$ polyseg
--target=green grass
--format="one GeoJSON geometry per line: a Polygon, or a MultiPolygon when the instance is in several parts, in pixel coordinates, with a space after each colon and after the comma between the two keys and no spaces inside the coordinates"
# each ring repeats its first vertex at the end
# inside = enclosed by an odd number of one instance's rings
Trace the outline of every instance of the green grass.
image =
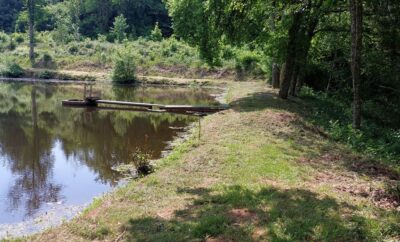
{"type": "MultiPolygon", "coordinates": [[[[65,44],[58,43],[53,40],[50,32],[43,32],[37,34],[36,57],[36,61],[35,68],[42,68],[53,70],[72,70],[97,71],[111,70],[113,62],[115,58],[115,53],[126,48],[130,49],[139,73],[145,75],[156,75],[160,74],[167,76],[194,77],[204,76],[208,73],[214,72],[200,57],[197,49],[192,47],[185,43],[172,38],[155,41],[140,38],[136,40],[126,41],[122,43],[111,43],[100,39],[96,40],[86,39],[79,42],[73,41],[69,43],[65,44]]],[[[29,48],[26,40],[16,44],[16,48],[12,49],[6,48],[9,41],[8,35],[4,34],[5,38],[4,47],[0,46],[4,56],[14,59],[18,64],[25,68],[30,68],[29,55],[29,48]]],[[[218,69],[225,70],[234,70],[235,59],[223,60],[223,67],[218,69]]]]}
{"type": "Polygon", "coordinates": [[[364,155],[353,151],[348,146],[335,142],[327,137],[318,127],[311,124],[302,116],[303,101],[287,102],[276,98],[273,91],[264,87],[263,83],[231,83],[228,95],[233,109],[202,119],[200,140],[196,128],[188,140],[177,146],[171,154],[159,162],[155,173],[130,183],[94,203],[82,216],[62,226],[35,237],[41,241],[69,241],[114,240],[119,239],[127,241],[203,241],[214,239],[222,241],[368,241],[399,240],[400,220],[399,212],[393,209],[380,207],[372,203],[372,197],[364,197],[336,188],[347,185],[351,188],[363,185],[375,189],[382,186],[387,177],[383,173],[379,176],[352,169],[350,165],[364,155]]]}

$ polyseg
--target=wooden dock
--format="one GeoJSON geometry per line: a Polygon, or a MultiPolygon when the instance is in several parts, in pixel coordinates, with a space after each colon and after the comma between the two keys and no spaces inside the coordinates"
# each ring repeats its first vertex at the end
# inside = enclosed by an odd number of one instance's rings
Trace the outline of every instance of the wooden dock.
{"type": "Polygon", "coordinates": [[[202,106],[180,105],[166,105],[149,103],[131,102],[121,101],[103,100],[99,98],[95,97],[89,97],[84,100],[79,100],[75,99],[67,100],[62,101],[63,106],[78,107],[97,107],[101,104],[105,105],[118,106],[132,107],[139,108],[146,110],[151,110],[155,111],[156,110],[164,112],[185,113],[213,113],[221,111],[228,109],[228,106],[202,106]]]}

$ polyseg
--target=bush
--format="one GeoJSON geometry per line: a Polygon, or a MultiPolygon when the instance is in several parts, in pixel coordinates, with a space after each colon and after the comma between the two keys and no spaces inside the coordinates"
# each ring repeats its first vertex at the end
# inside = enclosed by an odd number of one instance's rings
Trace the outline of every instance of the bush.
{"type": "Polygon", "coordinates": [[[259,56],[255,53],[249,51],[245,51],[239,54],[238,55],[236,60],[237,62],[237,69],[238,67],[240,68],[247,72],[250,72],[255,70],[260,60],[260,56],[259,56]]]}
{"type": "Polygon", "coordinates": [[[151,156],[149,153],[143,152],[138,149],[137,149],[135,153],[131,154],[131,159],[132,163],[135,167],[138,175],[140,176],[144,176],[149,174],[153,172],[154,171],[154,167],[152,165],[150,161],[151,156]]]}
{"type": "Polygon", "coordinates": [[[152,30],[150,35],[150,39],[154,41],[161,41],[163,37],[162,35],[161,28],[160,30],[159,26],[158,22],[157,22],[153,30],[152,30]]]}
{"type": "Polygon", "coordinates": [[[24,42],[25,40],[24,36],[22,35],[24,34],[18,33],[14,33],[13,35],[13,39],[17,42],[16,43],[20,44],[24,42]]]}
{"type": "Polygon", "coordinates": [[[107,41],[107,36],[100,34],[98,34],[97,39],[100,43],[108,42],[107,41]]]}
{"type": "Polygon", "coordinates": [[[112,75],[112,79],[114,82],[121,83],[132,83],[136,81],[136,75],[135,77],[136,69],[135,63],[134,61],[135,57],[131,48],[124,48],[124,49],[117,51],[116,55],[114,58],[113,68],[112,75]]]}
{"type": "Polygon", "coordinates": [[[93,43],[90,38],[86,38],[84,42],[84,47],[88,49],[92,49],[94,47],[93,43]]]}
{"type": "Polygon", "coordinates": [[[73,45],[72,45],[68,47],[68,52],[73,55],[77,54],[79,50],[78,47],[79,46],[73,45]]]}
{"type": "Polygon", "coordinates": [[[55,67],[55,63],[52,56],[48,53],[47,52],[43,53],[37,61],[37,67],[48,68],[53,68],[55,67]]]}
{"type": "Polygon", "coordinates": [[[9,37],[6,33],[2,32],[0,32],[0,43],[3,43],[8,42],[9,38],[9,37]]]}
{"type": "Polygon", "coordinates": [[[4,32],[0,32],[0,51],[1,51],[7,48],[8,46],[8,44],[10,40],[9,36],[5,33],[4,32]]]}
{"type": "Polygon", "coordinates": [[[259,54],[253,51],[244,50],[240,50],[236,55],[236,63],[235,68],[237,73],[238,79],[243,79],[245,76],[250,74],[257,75],[263,74],[263,72],[260,66],[261,58],[259,54]]]}
{"type": "Polygon", "coordinates": [[[24,69],[14,62],[8,61],[7,61],[5,65],[0,71],[0,73],[2,76],[14,78],[22,77],[25,73],[24,69]]]}
{"type": "Polygon", "coordinates": [[[16,49],[16,45],[13,39],[11,38],[9,42],[8,48],[11,52],[12,51],[16,49]]]}
{"type": "Polygon", "coordinates": [[[55,73],[47,70],[45,70],[43,71],[38,73],[38,78],[45,79],[51,79],[55,77],[55,73]]]}
{"type": "Polygon", "coordinates": [[[305,86],[302,86],[299,92],[299,97],[307,98],[310,97],[315,97],[316,94],[315,93],[313,89],[309,87],[304,85],[305,86]]]}

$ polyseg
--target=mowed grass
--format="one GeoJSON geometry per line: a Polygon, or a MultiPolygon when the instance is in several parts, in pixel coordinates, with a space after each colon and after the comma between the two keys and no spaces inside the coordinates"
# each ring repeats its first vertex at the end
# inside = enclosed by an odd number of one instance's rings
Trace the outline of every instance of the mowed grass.
{"type": "Polygon", "coordinates": [[[400,217],[395,208],[381,205],[371,191],[378,191],[386,181],[393,179],[390,169],[380,173],[368,173],[359,166],[354,170],[352,164],[364,162],[367,157],[331,140],[321,129],[308,123],[305,118],[307,109],[299,99],[284,101],[277,98],[275,92],[259,82],[238,82],[229,84],[228,102],[232,104],[232,109],[204,118],[201,123],[201,138],[198,137],[198,126],[189,140],[179,145],[169,157],[159,161],[156,172],[142,179],[132,182],[99,200],[95,201],[81,216],[59,227],[26,239],[36,241],[248,241],[395,241],[400,239],[400,217]]]}

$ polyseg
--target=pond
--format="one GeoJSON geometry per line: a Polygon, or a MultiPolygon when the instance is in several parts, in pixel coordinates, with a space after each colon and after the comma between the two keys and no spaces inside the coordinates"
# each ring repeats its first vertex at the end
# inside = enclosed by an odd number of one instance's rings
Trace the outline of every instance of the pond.
{"type": "Polygon", "coordinates": [[[209,89],[189,88],[147,87],[119,87],[103,84],[90,86],[78,84],[42,84],[0,83],[0,238],[13,233],[16,225],[24,227],[21,234],[36,232],[42,228],[39,221],[46,220],[48,224],[53,225],[60,222],[60,218],[70,218],[96,197],[111,190],[120,183],[121,175],[113,169],[116,165],[129,163],[132,152],[144,152],[150,154],[152,159],[160,158],[170,142],[190,124],[199,119],[196,117],[176,114],[107,110],[62,107],[61,101],[66,99],[81,98],[90,91],[92,95],[99,96],[104,99],[167,104],[182,104],[203,105],[216,104],[215,98],[209,89]],[[53,212],[56,218],[46,218],[53,212]]]}

